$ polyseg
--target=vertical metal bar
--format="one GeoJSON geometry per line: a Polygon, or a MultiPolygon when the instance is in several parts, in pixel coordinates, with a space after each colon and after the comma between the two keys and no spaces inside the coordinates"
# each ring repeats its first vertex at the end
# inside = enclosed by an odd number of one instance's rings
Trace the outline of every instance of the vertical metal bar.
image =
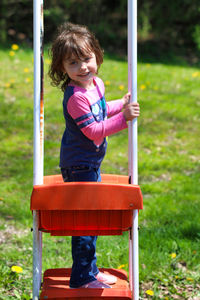
{"type": "Polygon", "coordinates": [[[38,229],[38,213],[37,211],[33,211],[33,300],[38,300],[39,298],[39,294],[41,283],[41,258],[42,236],[38,229]]]}
{"type": "MultiPolygon", "coordinates": [[[[34,44],[34,152],[33,175],[33,185],[43,184],[43,134],[44,123],[43,100],[43,0],[33,0],[33,16],[34,44]]],[[[42,258],[42,234],[39,230],[39,216],[37,211],[33,211],[33,300],[39,299],[39,293],[41,282],[42,258]]]]}
{"type": "MultiPolygon", "coordinates": [[[[137,102],[137,0],[128,0],[128,88],[131,93],[131,102],[137,102]]],[[[138,211],[134,209],[133,214],[133,219],[132,232],[130,232],[129,251],[129,272],[130,285],[132,292],[132,299],[137,300],[139,299],[139,262],[138,239],[138,211]]],[[[131,122],[129,122],[129,175],[131,178],[131,184],[138,184],[138,161],[137,152],[138,154],[137,145],[137,119],[135,119],[131,122]]]]}

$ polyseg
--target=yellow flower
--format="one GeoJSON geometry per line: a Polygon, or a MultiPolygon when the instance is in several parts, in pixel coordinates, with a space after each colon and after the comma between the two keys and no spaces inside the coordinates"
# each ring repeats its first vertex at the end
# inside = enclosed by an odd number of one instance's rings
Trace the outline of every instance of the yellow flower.
{"type": "Polygon", "coordinates": [[[24,72],[27,73],[29,72],[29,68],[24,68],[24,72]]]}
{"type": "Polygon", "coordinates": [[[146,85],[142,84],[141,86],[140,84],[140,89],[142,90],[146,89],[146,85]]]}
{"type": "Polygon", "coordinates": [[[150,67],[151,65],[152,64],[148,63],[147,62],[146,67],[150,67]]]}
{"type": "Polygon", "coordinates": [[[119,90],[124,90],[124,85],[119,85],[119,90]]]}
{"type": "Polygon", "coordinates": [[[121,269],[125,267],[125,264],[121,264],[123,265],[118,266],[118,269],[121,269]]]}
{"type": "Polygon", "coordinates": [[[28,77],[28,78],[25,79],[25,82],[28,83],[32,80],[28,77]]]}
{"type": "Polygon", "coordinates": [[[200,73],[197,71],[198,72],[194,72],[192,75],[193,78],[198,77],[200,73]]]}
{"type": "Polygon", "coordinates": [[[109,86],[111,84],[109,80],[106,80],[105,83],[106,86],[109,86]]]}
{"type": "Polygon", "coordinates": [[[51,60],[49,59],[45,59],[45,63],[49,65],[51,62],[51,60]]]}
{"type": "Polygon", "coordinates": [[[186,279],[186,280],[191,281],[195,280],[194,279],[189,277],[187,278],[186,279]]]}
{"type": "Polygon", "coordinates": [[[153,89],[156,91],[158,90],[158,87],[156,86],[155,85],[153,89]]]}
{"type": "Polygon", "coordinates": [[[147,290],[146,293],[148,295],[153,296],[154,294],[155,293],[151,290],[147,290]]]}
{"type": "Polygon", "coordinates": [[[176,253],[171,253],[170,255],[172,259],[176,258],[176,253]]]}
{"type": "Polygon", "coordinates": [[[16,44],[14,44],[11,46],[12,50],[18,50],[19,48],[20,47],[16,44]]]}
{"type": "Polygon", "coordinates": [[[18,273],[22,273],[23,271],[23,269],[21,267],[17,266],[12,266],[11,269],[12,272],[18,273]]]}
{"type": "Polygon", "coordinates": [[[4,86],[6,88],[10,88],[12,86],[14,86],[12,85],[16,82],[15,81],[14,79],[11,79],[10,82],[5,83],[4,86]]]}
{"type": "Polygon", "coordinates": [[[9,54],[12,58],[15,54],[15,52],[14,51],[10,51],[9,54]]]}
{"type": "Polygon", "coordinates": [[[9,82],[7,84],[6,82],[4,86],[6,87],[4,88],[9,88],[11,85],[9,82]]]}
{"type": "Polygon", "coordinates": [[[168,300],[170,299],[166,296],[165,298],[164,296],[164,300],[168,300]]]}

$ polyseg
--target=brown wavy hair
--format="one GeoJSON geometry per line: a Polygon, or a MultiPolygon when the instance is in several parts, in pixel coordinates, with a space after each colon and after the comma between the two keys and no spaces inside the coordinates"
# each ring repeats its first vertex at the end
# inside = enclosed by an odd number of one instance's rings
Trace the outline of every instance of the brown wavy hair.
{"type": "Polygon", "coordinates": [[[71,80],[64,71],[63,64],[64,59],[66,60],[73,55],[79,59],[82,59],[92,52],[95,54],[98,68],[98,70],[103,61],[103,51],[100,46],[98,41],[95,37],[93,33],[90,32],[86,26],[78,25],[70,23],[66,23],[59,27],[57,35],[50,49],[49,50],[49,54],[51,58],[51,62],[49,70],[49,75],[52,81],[52,85],[60,87],[63,92],[71,80]]]}

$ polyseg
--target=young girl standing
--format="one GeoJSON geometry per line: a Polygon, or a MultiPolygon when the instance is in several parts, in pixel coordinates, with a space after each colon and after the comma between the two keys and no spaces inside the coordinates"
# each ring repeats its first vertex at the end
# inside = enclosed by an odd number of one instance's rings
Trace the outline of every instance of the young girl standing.
{"type": "MultiPolygon", "coordinates": [[[[130,94],[126,94],[120,99],[106,103],[104,95],[105,91],[104,85],[101,79],[97,77],[98,70],[103,61],[103,52],[98,42],[92,33],[84,26],[67,23],[60,27],[58,34],[50,50],[52,61],[49,72],[53,85],[60,86],[64,93],[63,105],[63,109],[66,126],[61,142],[60,159],[60,166],[63,178],[65,182],[86,181],[101,181],[100,170],[100,166],[106,152],[107,143],[106,137],[127,128],[127,121],[130,121],[139,116],[139,103],[133,103],[129,104],[130,94]]],[[[96,265],[96,236],[74,236],[72,239],[72,254],[73,262],[70,283],[71,288],[109,288],[117,281],[114,276],[103,273],[99,271],[96,265]]]]}

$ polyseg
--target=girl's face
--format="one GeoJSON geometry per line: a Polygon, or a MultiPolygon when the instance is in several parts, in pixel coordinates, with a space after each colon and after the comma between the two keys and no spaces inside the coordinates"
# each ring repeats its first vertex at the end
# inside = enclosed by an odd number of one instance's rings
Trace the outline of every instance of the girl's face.
{"type": "Polygon", "coordinates": [[[77,85],[86,89],[89,89],[93,87],[93,78],[97,72],[97,66],[96,57],[95,55],[92,51],[90,54],[80,59],[73,55],[69,58],[65,60],[64,60],[63,64],[64,72],[68,75],[71,80],[71,82],[77,85]]]}

